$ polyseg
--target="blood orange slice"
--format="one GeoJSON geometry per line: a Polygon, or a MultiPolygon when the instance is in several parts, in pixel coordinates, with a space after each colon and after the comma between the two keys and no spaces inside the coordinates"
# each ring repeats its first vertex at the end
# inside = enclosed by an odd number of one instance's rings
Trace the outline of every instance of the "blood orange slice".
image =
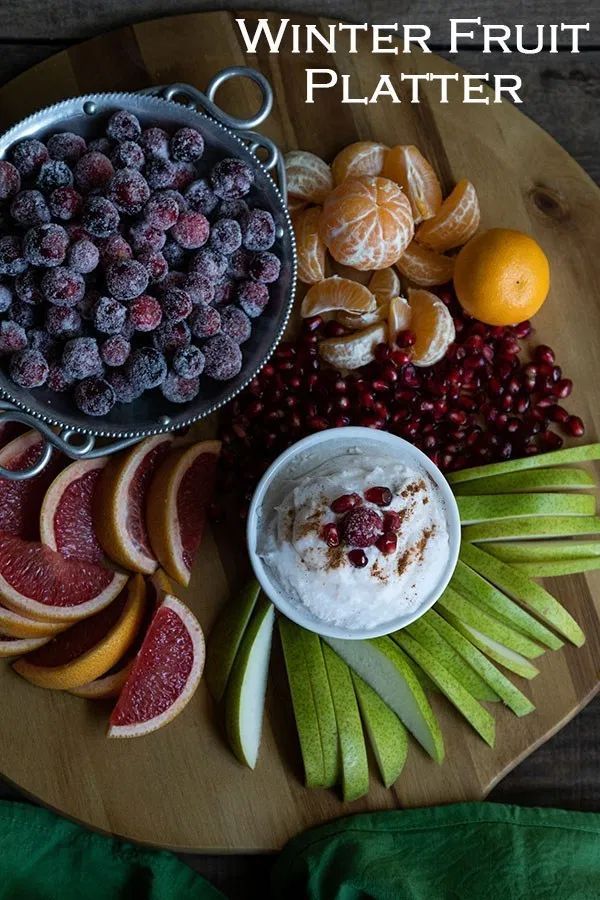
{"type": "Polygon", "coordinates": [[[207,508],[212,499],[215,481],[215,473],[221,445],[219,441],[198,442],[190,447],[172,451],[159,466],[150,485],[147,507],[147,523],[152,547],[160,563],[167,575],[183,586],[188,586],[193,561],[201,542],[205,524],[207,508]]]}
{"type": "MultiPolygon", "coordinates": [[[[49,461],[39,475],[22,481],[14,481],[0,477],[0,531],[31,540],[39,538],[39,514],[43,498],[49,485],[65,462],[58,454],[53,453],[49,461]]],[[[0,451],[0,465],[12,471],[24,470],[34,464],[42,451],[43,439],[37,431],[29,431],[9,442],[0,451]]]]}
{"type": "Polygon", "coordinates": [[[170,448],[172,440],[170,434],[147,438],[127,452],[110,459],[102,471],[94,496],[93,515],[96,533],[102,547],[109,557],[132,571],[150,574],[157,568],[157,562],[150,545],[145,516],[147,493],[153,474],[170,448]]]}
{"type": "Polygon", "coordinates": [[[0,604],[0,632],[14,638],[39,638],[50,637],[67,628],[67,623],[51,623],[28,618],[0,604]]]}
{"type": "Polygon", "coordinates": [[[16,672],[33,684],[46,688],[63,690],[73,688],[98,678],[107,672],[121,659],[133,642],[142,624],[145,606],[145,585],[140,575],[131,579],[130,583],[109,606],[92,616],[74,625],[13,665],[16,672]]]}
{"type": "Polygon", "coordinates": [[[40,537],[42,542],[65,557],[71,557],[96,562],[102,562],[104,554],[97,537],[92,516],[93,498],[102,470],[106,464],[106,458],[76,461],[65,468],[54,480],[47,491],[42,504],[40,515],[40,537]]]}
{"type": "Polygon", "coordinates": [[[127,576],[91,562],[63,558],[60,554],[37,542],[30,542],[10,535],[0,534],[0,602],[24,616],[47,622],[69,623],[87,617],[109,605],[119,593],[127,581],[127,576]]]}
{"type": "Polygon", "coordinates": [[[184,604],[172,595],[167,595],[155,615],[110,719],[108,737],[133,737],[147,734],[160,728],[178,715],[193,696],[202,675],[205,657],[205,645],[202,631],[196,618],[184,604]]]}
{"type": "Polygon", "coordinates": [[[17,638],[0,633],[0,658],[6,658],[16,656],[20,656],[35,650],[48,642],[51,638],[17,638]]]}

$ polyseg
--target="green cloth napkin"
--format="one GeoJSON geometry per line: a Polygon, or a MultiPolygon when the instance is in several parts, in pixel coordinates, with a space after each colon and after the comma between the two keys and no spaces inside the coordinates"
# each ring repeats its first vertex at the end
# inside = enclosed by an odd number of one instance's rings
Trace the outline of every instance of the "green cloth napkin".
{"type": "Polygon", "coordinates": [[[565,900],[590,900],[600,897],[600,814],[568,812],[556,809],[531,809],[485,803],[471,803],[424,809],[396,811],[352,816],[313,829],[291,840],[277,861],[272,872],[272,897],[288,900],[421,900],[565,900]]]}
{"type": "Polygon", "coordinates": [[[9,801],[0,801],[0,900],[118,900],[225,900],[223,895],[169,852],[145,850],[119,840],[88,831],[41,808],[9,801]]]}

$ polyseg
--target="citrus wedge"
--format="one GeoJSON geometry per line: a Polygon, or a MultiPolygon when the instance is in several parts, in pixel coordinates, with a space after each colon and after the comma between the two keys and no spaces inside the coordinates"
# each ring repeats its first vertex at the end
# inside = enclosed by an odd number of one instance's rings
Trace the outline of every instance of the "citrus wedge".
{"type": "Polygon", "coordinates": [[[358,315],[375,311],[377,304],[376,298],[367,287],[355,281],[337,276],[332,276],[312,286],[305,295],[301,307],[301,317],[306,318],[328,312],[345,312],[349,314],[358,315]]]}
{"type": "Polygon", "coordinates": [[[154,472],[170,448],[172,440],[171,435],[161,435],[145,439],[128,451],[111,458],[103,469],[94,494],[93,516],[96,533],[101,546],[110,558],[132,571],[150,574],[157,568],[157,562],[151,548],[145,521],[145,509],[148,489],[154,472]]]}
{"type": "Polygon", "coordinates": [[[318,226],[322,207],[317,206],[302,210],[295,216],[293,222],[296,240],[297,256],[297,276],[299,281],[308,284],[313,284],[325,279],[326,249],[318,233],[318,226]]]}
{"type": "Polygon", "coordinates": [[[7,658],[22,655],[33,651],[47,643],[50,639],[49,637],[41,638],[16,638],[0,633],[0,658],[7,658]]]}
{"type": "Polygon", "coordinates": [[[342,149],[334,159],[331,168],[334,184],[337,185],[349,178],[354,178],[362,176],[377,176],[382,173],[385,157],[388,147],[384,144],[368,141],[359,141],[351,144],[342,149]]]}
{"type": "Polygon", "coordinates": [[[205,656],[204,635],[196,618],[184,604],[172,595],[167,595],[155,615],[150,626],[111,716],[108,734],[111,738],[135,737],[155,731],[174,719],[188,703],[196,690],[202,675],[205,656]]]}
{"type": "MultiPolygon", "coordinates": [[[[30,540],[39,538],[39,513],[46,490],[64,463],[64,459],[54,452],[43,470],[35,477],[19,481],[0,478],[0,531],[30,540]]],[[[0,465],[12,471],[24,470],[34,464],[42,451],[43,439],[37,431],[28,431],[5,445],[0,451],[0,465]]]]}
{"type": "Polygon", "coordinates": [[[441,207],[434,217],[422,223],[418,229],[415,236],[417,241],[427,247],[441,252],[463,245],[475,234],[480,222],[480,210],[477,195],[473,184],[466,179],[462,179],[444,201],[441,207]]]}
{"type": "Polygon", "coordinates": [[[377,306],[373,311],[358,315],[342,312],[337,314],[336,319],[343,327],[354,331],[358,331],[376,323],[384,321],[388,318],[389,301],[377,306]]]}
{"type": "Polygon", "coordinates": [[[416,285],[426,287],[444,284],[452,279],[454,269],[455,259],[432,251],[413,240],[396,263],[397,269],[407,280],[416,285]]]}
{"type": "Polygon", "coordinates": [[[411,321],[411,308],[405,298],[400,296],[392,298],[390,302],[388,313],[388,334],[390,344],[394,344],[396,340],[398,333],[408,329],[411,321]]]}
{"type": "Polygon", "coordinates": [[[364,330],[340,337],[329,338],[319,342],[319,353],[325,361],[336,367],[346,369],[356,369],[373,361],[375,347],[387,339],[387,323],[377,323],[364,330]]]}
{"type": "Polygon", "coordinates": [[[118,697],[131,671],[133,664],[133,659],[129,659],[129,661],[121,666],[117,665],[105,675],[98,678],[79,687],[69,689],[69,693],[82,699],[99,700],[110,699],[118,697]]]}
{"type": "Polygon", "coordinates": [[[455,329],[452,317],[445,304],[434,295],[427,291],[419,289],[409,291],[408,299],[411,310],[410,326],[416,337],[415,343],[412,349],[412,362],[417,366],[425,367],[433,365],[443,358],[450,344],[455,339],[455,329]]]}
{"type": "Polygon", "coordinates": [[[438,211],[442,203],[442,195],[440,183],[434,170],[429,162],[414,145],[399,145],[394,147],[387,153],[383,169],[383,175],[399,184],[405,192],[410,202],[415,223],[433,217],[438,211]]]}
{"type": "Polygon", "coordinates": [[[103,562],[104,553],[96,535],[93,519],[93,498],[102,470],[106,464],[106,458],[79,460],[69,465],[56,477],[46,492],[40,512],[40,541],[65,556],[96,562],[103,562]]]}
{"type": "Polygon", "coordinates": [[[188,586],[192,565],[202,539],[208,506],[213,498],[216,470],[221,445],[219,441],[207,441],[194,444],[190,447],[174,450],[168,454],[156,471],[149,488],[147,507],[147,526],[153,551],[167,575],[183,586],[188,586]]]}
{"type": "Polygon", "coordinates": [[[285,167],[287,178],[287,190],[290,197],[302,201],[315,204],[322,203],[334,187],[330,167],[319,157],[309,151],[295,150],[287,153],[284,158],[285,167]]]}
{"type": "Polygon", "coordinates": [[[368,283],[368,288],[375,297],[379,304],[389,301],[400,293],[401,287],[400,281],[393,267],[388,267],[374,272],[371,277],[368,283]]]}
{"type": "Polygon", "coordinates": [[[130,579],[128,587],[107,607],[94,615],[74,625],[13,665],[14,670],[32,684],[49,689],[67,690],[92,681],[108,672],[124,655],[135,639],[143,620],[145,604],[145,588],[141,575],[130,579]]]}
{"type": "Polygon", "coordinates": [[[30,542],[8,535],[0,535],[0,603],[25,617],[53,623],[67,624],[94,614],[110,604],[120,592],[127,580],[127,576],[110,570],[98,564],[81,560],[66,559],[56,552],[37,542],[30,542]]]}

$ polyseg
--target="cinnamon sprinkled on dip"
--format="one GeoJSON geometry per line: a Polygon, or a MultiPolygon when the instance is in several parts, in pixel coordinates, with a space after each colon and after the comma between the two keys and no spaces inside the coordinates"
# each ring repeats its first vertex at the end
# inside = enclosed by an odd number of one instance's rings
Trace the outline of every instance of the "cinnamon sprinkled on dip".
{"type": "Polygon", "coordinates": [[[395,458],[356,448],[289,476],[280,487],[277,504],[265,521],[257,550],[266,566],[290,599],[303,606],[322,621],[348,629],[372,628],[418,608],[439,582],[447,564],[449,553],[449,538],[446,510],[440,491],[427,472],[412,460],[402,463],[395,458]],[[358,508],[371,511],[365,516],[370,527],[381,518],[381,535],[367,544],[352,543],[361,530],[347,528],[348,512],[331,510],[333,502],[348,495],[357,495],[358,508]],[[364,495],[377,496],[371,489],[384,487],[391,493],[390,503],[369,502],[364,495]],[[386,529],[386,514],[395,513],[395,540],[386,529]],[[339,545],[330,546],[325,525],[339,534],[339,545]]]}

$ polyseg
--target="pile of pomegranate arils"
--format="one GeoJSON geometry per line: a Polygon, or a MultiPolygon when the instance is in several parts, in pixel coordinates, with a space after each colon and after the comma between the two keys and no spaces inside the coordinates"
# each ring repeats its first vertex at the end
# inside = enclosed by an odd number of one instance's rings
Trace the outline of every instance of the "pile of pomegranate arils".
{"type": "Polygon", "coordinates": [[[585,430],[583,420],[567,411],[561,403],[572,393],[573,383],[563,373],[551,348],[545,345],[532,346],[528,354],[521,342],[534,332],[528,321],[509,327],[488,326],[464,314],[450,286],[437,291],[453,315],[457,335],[442,361],[425,369],[412,365],[409,353],[415,337],[408,331],[399,333],[395,346],[378,344],[372,364],[345,374],[328,366],[318,355],[319,339],[344,334],[346,329],[334,321],[325,323],[319,318],[304,320],[301,333],[295,340],[280,344],[271,360],[234,403],[221,431],[223,443],[222,464],[225,486],[242,492],[241,508],[244,515],[257,482],[272,460],[291,444],[315,431],[351,425],[387,430],[417,445],[443,472],[559,449],[563,443],[562,435],[581,438],[585,430]]]}
{"type": "Polygon", "coordinates": [[[11,379],[26,390],[46,386],[54,391],[72,391],[77,409],[91,416],[105,416],[116,402],[129,403],[157,387],[169,402],[184,403],[194,399],[201,390],[201,376],[224,382],[236,376],[242,368],[242,345],[250,338],[253,319],[261,315],[269,300],[269,286],[279,278],[281,260],[271,251],[276,239],[275,223],[269,210],[250,207],[246,201],[255,180],[254,168],[239,158],[224,158],[211,165],[204,160],[204,138],[196,129],[183,127],[170,134],[155,125],[143,129],[135,114],[120,109],[109,117],[102,134],[88,143],[81,135],[68,132],[53,134],[45,142],[27,138],[10,149],[9,160],[0,160],[0,357],[11,379]]]}

